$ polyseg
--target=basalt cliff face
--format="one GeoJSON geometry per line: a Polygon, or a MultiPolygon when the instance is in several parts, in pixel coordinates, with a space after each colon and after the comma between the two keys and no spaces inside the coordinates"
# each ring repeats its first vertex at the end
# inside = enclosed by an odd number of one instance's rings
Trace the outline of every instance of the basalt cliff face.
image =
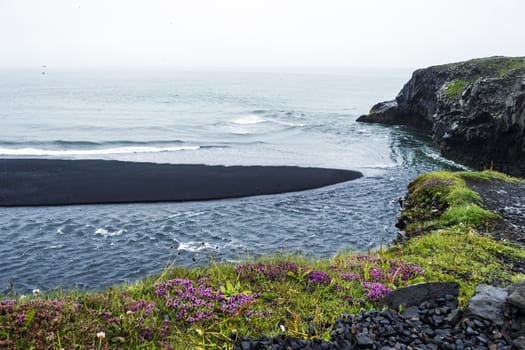
{"type": "Polygon", "coordinates": [[[369,114],[359,117],[358,121],[364,122],[411,126],[431,132],[435,142],[439,147],[443,156],[478,169],[491,168],[525,178],[525,57],[512,58],[508,57],[490,57],[426,68],[415,71],[412,76],[399,93],[395,100],[378,103],[370,110],[369,114]]]}

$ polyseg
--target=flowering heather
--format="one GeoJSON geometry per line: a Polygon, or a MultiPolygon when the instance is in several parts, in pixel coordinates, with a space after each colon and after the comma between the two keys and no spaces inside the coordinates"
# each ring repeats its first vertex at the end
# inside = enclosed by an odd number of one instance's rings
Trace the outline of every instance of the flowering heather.
{"type": "Polygon", "coordinates": [[[393,276],[399,278],[403,282],[405,282],[412,278],[416,276],[420,276],[424,275],[425,271],[422,267],[416,264],[408,263],[396,260],[390,260],[390,272],[393,276]]]}
{"type": "Polygon", "coordinates": [[[391,289],[380,283],[370,282],[363,282],[363,286],[367,292],[367,296],[370,301],[378,301],[380,300],[389,293],[391,292],[391,289]]]}
{"type": "Polygon", "coordinates": [[[330,284],[331,280],[331,277],[326,272],[317,270],[313,270],[307,275],[306,279],[307,283],[317,285],[326,285],[330,284]]]}
{"type": "Polygon", "coordinates": [[[139,300],[137,301],[132,301],[127,305],[127,309],[133,313],[139,312],[143,312],[144,317],[149,317],[152,311],[156,310],[155,304],[150,302],[150,303],[144,300],[139,300]]]}
{"type": "Polygon", "coordinates": [[[369,276],[371,281],[381,281],[383,277],[383,272],[380,268],[376,267],[371,267],[369,271],[369,276]]]}
{"type": "Polygon", "coordinates": [[[205,284],[201,284],[188,279],[174,279],[164,282],[156,283],[154,286],[156,296],[164,299],[165,305],[169,311],[174,312],[176,321],[191,323],[215,320],[219,314],[231,316],[238,314],[249,305],[254,302],[257,296],[252,294],[236,294],[226,298],[220,289],[216,290],[205,284]]]}
{"type": "Polygon", "coordinates": [[[397,285],[400,285],[415,277],[424,275],[425,271],[419,265],[405,262],[398,260],[388,259],[377,257],[358,255],[353,255],[349,260],[344,263],[343,269],[358,271],[353,273],[343,273],[340,277],[346,280],[364,280],[381,283],[389,283],[397,285]]]}
{"type": "Polygon", "coordinates": [[[243,307],[251,304],[255,301],[257,296],[253,294],[244,294],[240,294],[234,295],[227,299],[222,302],[220,306],[220,310],[225,314],[230,315],[228,316],[233,316],[237,314],[241,311],[243,307]]]}
{"type": "Polygon", "coordinates": [[[291,271],[294,275],[298,272],[298,268],[296,264],[292,262],[280,261],[281,262],[268,263],[248,264],[238,265],[236,268],[236,272],[241,280],[254,281],[266,280],[275,281],[285,281],[291,271]]]}
{"type": "Polygon", "coordinates": [[[351,281],[358,281],[362,278],[361,277],[358,273],[342,273],[340,277],[344,280],[351,281]]]}
{"type": "Polygon", "coordinates": [[[13,300],[9,300],[0,300],[0,315],[12,311],[15,305],[15,301],[13,300]]]}

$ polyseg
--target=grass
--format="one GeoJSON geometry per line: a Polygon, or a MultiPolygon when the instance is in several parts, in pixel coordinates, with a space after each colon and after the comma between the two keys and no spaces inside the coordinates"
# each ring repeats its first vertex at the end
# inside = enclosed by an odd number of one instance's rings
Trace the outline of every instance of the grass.
{"type": "Polygon", "coordinates": [[[513,268],[522,264],[525,257],[525,251],[509,243],[496,241],[484,234],[495,220],[499,219],[499,215],[482,208],[479,194],[469,189],[466,185],[465,179],[517,182],[522,180],[489,170],[479,172],[438,172],[420,175],[409,186],[405,204],[405,210],[399,217],[405,225],[404,229],[411,240],[388,248],[384,256],[389,257],[394,256],[405,261],[418,264],[426,271],[425,279],[434,280],[457,281],[462,286],[461,295],[463,302],[473,295],[476,284],[483,283],[505,285],[516,279],[525,277],[513,272],[513,268]]]}
{"type": "Polygon", "coordinates": [[[448,227],[454,225],[463,225],[470,227],[488,226],[491,221],[499,218],[499,214],[483,209],[480,205],[480,198],[478,194],[466,186],[465,178],[489,179],[515,181],[514,179],[492,171],[482,172],[460,172],[456,173],[446,172],[438,172],[421,175],[409,185],[407,197],[405,201],[405,209],[400,218],[405,224],[404,229],[410,237],[415,236],[433,229],[448,227]]]}
{"type": "Polygon", "coordinates": [[[47,295],[35,291],[34,296],[6,295],[0,300],[0,348],[21,349],[232,349],[238,336],[276,336],[285,334],[297,337],[329,339],[332,323],[342,314],[382,308],[382,297],[392,290],[421,281],[458,281],[461,286],[461,302],[470,297],[477,283],[506,284],[524,277],[513,271],[513,267],[523,263],[525,254],[521,249],[480,234],[479,225],[494,219],[496,215],[482,208],[477,194],[466,187],[464,178],[515,180],[494,172],[472,173],[437,172],[420,176],[411,183],[406,202],[407,210],[403,214],[412,239],[365,255],[346,252],[329,259],[317,260],[297,255],[278,255],[236,265],[211,261],[206,267],[190,268],[171,266],[158,275],[148,277],[134,284],[120,286],[97,292],[72,291],[47,295]]]}
{"type": "Polygon", "coordinates": [[[464,304],[473,294],[477,285],[481,283],[501,286],[520,280],[525,277],[514,272],[514,267],[521,265],[525,258],[525,252],[517,247],[502,242],[498,242],[491,238],[480,234],[464,225],[458,225],[413,238],[404,244],[399,244],[388,248],[382,256],[387,257],[395,257],[421,266],[425,271],[424,279],[430,281],[454,281],[459,283],[461,287],[460,303],[464,304]]]}
{"type": "Polygon", "coordinates": [[[457,63],[452,63],[436,66],[438,68],[455,71],[465,77],[466,77],[469,82],[473,82],[481,77],[492,78],[503,78],[519,71],[525,70],[525,57],[488,57],[486,58],[479,58],[457,63]]]}
{"type": "Polygon", "coordinates": [[[479,172],[474,172],[466,171],[457,173],[464,179],[471,179],[480,181],[497,180],[506,182],[515,183],[521,182],[524,180],[518,178],[507,175],[506,174],[491,170],[486,170],[479,172]]]}
{"type": "Polygon", "coordinates": [[[481,78],[494,79],[502,79],[506,80],[506,84],[514,84],[516,80],[525,72],[525,57],[489,57],[485,58],[474,59],[467,61],[436,66],[439,69],[451,72],[456,79],[446,82],[444,88],[444,96],[449,99],[459,99],[464,89],[468,84],[472,84],[481,78]]]}
{"type": "Polygon", "coordinates": [[[469,84],[469,82],[462,80],[457,79],[459,80],[454,80],[447,85],[445,89],[445,96],[450,99],[455,98],[459,98],[465,86],[469,84]]]}
{"type": "Polygon", "coordinates": [[[478,59],[473,61],[482,69],[487,72],[491,72],[494,77],[503,77],[517,70],[525,68],[525,59],[522,57],[493,57],[495,58],[478,59]]]}
{"type": "Polygon", "coordinates": [[[317,337],[328,339],[330,330],[335,318],[346,312],[354,313],[379,307],[381,298],[392,289],[417,281],[424,272],[419,266],[391,259],[351,254],[343,254],[332,259],[314,260],[299,256],[277,256],[270,259],[238,265],[212,263],[206,268],[187,269],[179,267],[165,270],[160,276],[147,278],[136,284],[90,293],[70,292],[63,295],[47,296],[38,295],[5,300],[0,303],[0,343],[10,348],[22,349],[73,348],[79,349],[106,348],[146,349],[231,348],[236,335],[254,336],[287,334],[298,337],[317,337]]]}

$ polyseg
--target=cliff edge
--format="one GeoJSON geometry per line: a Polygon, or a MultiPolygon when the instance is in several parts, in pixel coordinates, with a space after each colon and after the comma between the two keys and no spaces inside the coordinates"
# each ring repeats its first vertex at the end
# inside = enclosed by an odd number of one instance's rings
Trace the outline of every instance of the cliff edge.
{"type": "Polygon", "coordinates": [[[478,169],[491,168],[520,177],[525,177],[525,57],[490,57],[437,66],[416,70],[394,100],[382,102],[373,106],[368,114],[357,118],[361,122],[406,125],[431,132],[435,142],[439,147],[443,156],[478,169]]]}

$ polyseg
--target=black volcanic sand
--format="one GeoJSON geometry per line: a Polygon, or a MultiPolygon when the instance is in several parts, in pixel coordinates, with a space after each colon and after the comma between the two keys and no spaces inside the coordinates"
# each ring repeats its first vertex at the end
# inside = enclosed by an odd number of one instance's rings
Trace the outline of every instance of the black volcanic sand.
{"type": "Polygon", "coordinates": [[[37,159],[0,159],[0,206],[26,206],[146,202],[209,200],[307,190],[335,184],[359,178],[363,175],[357,171],[317,168],[306,168],[286,166],[227,166],[185,165],[162,164],[100,160],[59,160],[37,159]]]}

